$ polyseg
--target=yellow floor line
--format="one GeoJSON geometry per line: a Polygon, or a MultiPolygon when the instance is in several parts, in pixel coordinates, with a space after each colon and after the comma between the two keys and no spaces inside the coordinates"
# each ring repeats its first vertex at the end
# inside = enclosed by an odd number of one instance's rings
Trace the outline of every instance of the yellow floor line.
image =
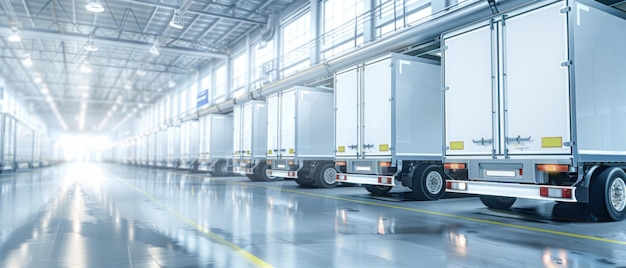
{"type": "MultiPolygon", "coordinates": [[[[387,204],[347,198],[294,190],[255,184],[248,183],[237,181],[216,180],[211,178],[213,180],[231,184],[236,184],[275,190],[280,191],[325,198],[370,205],[408,211],[419,213],[434,215],[451,218],[455,218],[470,221],[496,225],[544,233],[590,240],[622,245],[626,245],[626,241],[616,240],[592,236],[578,234],[552,230],[535,227],[507,223],[470,217],[451,214],[433,211],[411,208],[387,204]]],[[[211,177],[189,174],[180,174],[192,177],[203,178],[211,177]]]]}
{"type": "Polygon", "coordinates": [[[164,203],[159,200],[153,196],[149,193],[142,190],[136,187],[125,180],[110,173],[105,173],[110,176],[127,185],[134,190],[142,194],[147,197],[179,218],[179,219],[192,226],[202,233],[208,236],[212,240],[218,243],[230,248],[238,254],[246,259],[256,267],[273,267],[273,266],[247,251],[241,248],[235,244],[229,241],[210,231],[196,222],[164,203]]]}

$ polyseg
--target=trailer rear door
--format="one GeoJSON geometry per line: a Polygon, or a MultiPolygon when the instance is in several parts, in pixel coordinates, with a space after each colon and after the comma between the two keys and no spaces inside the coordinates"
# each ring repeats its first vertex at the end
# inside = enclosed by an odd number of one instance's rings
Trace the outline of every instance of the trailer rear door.
{"type": "Polygon", "coordinates": [[[445,107],[446,155],[488,155],[494,153],[496,141],[494,133],[497,128],[496,112],[494,108],[495,101],[491,96],[495,94],[492,85],[496,80],[493,70],[492,57],[492,50],[493,42],[491,29],[489,25],[484,25],[469,31],[448,37],[444,37],[444,43],[443,56],[445,72],[444,80],[445,86],[445,107]]]}
{"type": "Polygon", "coordinates": [[[510,154],[570,154],[570,147],[564,147],[562,143],[570,141],[570,115],[569,98],[567,24],[566,15],[560,11],[565,7],[565,2],[561,1],[552,5],[510,17],[500,23],[503,30],[502,41],[503,45],[502,70],[503,75],[502,83],[504,104],[503,109],[505,126],[502,138],[503,142],[502,147],[510,154]]]}
{"type": "Polygon", "coordinates": [[[363,135],[362,149],[365,155],[372,156],[386,156],[391,155],[390,147],[391,143],[391,123],[392,77],[392,68],[401,68],[401,66],[391,66],[391,59],[387,58],[382,60],[369,63],[366,63],[364,67],[362,91],[363,101],[362,107],[363,121],[362,129],[363,135]]]}
{"type": "Polygon", "coordinates": [[[233,146],[234,148],[234,154],[235,158],[241,158],[243,155],[242,151],[243,151],[242,128],[242,112],[243,108],[240,104],[240,106],[236,106],[233,110],[233,116],[234,136],[233,146]]]}
{"type": "Polygon", "coordinates": [[[358,75],[358,69],[351,69],[336,75],[335,94],[335,124],[336,156],[341,157],[356,157],[359,153],[359,141],[358,136],[359,116],[358,75]]]}
{"type": "Polygon", "coordinates": [[[296,112],[295,108],[296,102],[295,103],[296,91],[288,91],[281,94],[281,113],[280,140],[281,156],[285,156],[292,157],[295,155],[295,120],[296,112]]]}
{"type": "Polygon", "coordinates": [[[254,135],[252,127],[253,127],[253,106],[250,104],[243,105],[242,121],[242,125],[240,125],[241,129],[242,137],[242,146],[241,150],[243,155],[247,156],[251,156],[252,152],[253,135],[254,135]]]}
{"type": "Polygon", "coordinates": [[[266,101],[267,103],[268,120],[267,121],[267,150],[268,148],[267,157],[278,157],[280,148],[279,147],[279,122],[281,115],[279,108],[279,94],[274,94],[276,95],[269,96],[266,101]]]}

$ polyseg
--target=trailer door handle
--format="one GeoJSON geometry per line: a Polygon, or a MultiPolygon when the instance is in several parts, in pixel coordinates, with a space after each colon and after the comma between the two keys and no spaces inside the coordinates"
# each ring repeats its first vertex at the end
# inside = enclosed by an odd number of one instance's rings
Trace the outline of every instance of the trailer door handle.
{"type": "Polygon", "coordinates": [[[479,140],[472,140],[473,143],[479,145],[484,146],[493,144],[493,139],[486,139],[482,138],[479,140]]]}
{"type": "Polygon", "coordinates": [[[349,145],[348,148],[353,150],[357,149],[357,145],[349,145]]]}
{"type": "Polygon", "coordinates": [[[280,152],[286,152],[286,149],[280,149],[280,152]]]}
{"type": "Polygon", "coordinates": [[[364,144],[363,147],[365,149],[369,149],[374,147],[374,145],[372,144],[364,144]]]}
{"type": "Polygon", "coordinates": [[[527,138],[522,138],[519,134],[517,137],[513,138],[511,138],[507,137],[506,140],[507,143],[512,143],[510,142],[516,143],[529,142],[531,141],[531,137],[530,136],[527,138]]]}

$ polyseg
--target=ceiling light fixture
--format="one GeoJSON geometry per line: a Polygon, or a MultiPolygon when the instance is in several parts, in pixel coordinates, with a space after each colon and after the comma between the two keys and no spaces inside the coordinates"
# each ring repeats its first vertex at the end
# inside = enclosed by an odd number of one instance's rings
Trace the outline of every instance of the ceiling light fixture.
{"type": "Polygon", "coordinates": [[[16,25],[12,26],[12,31],[8,38],[8,41],[11,42],[20,42],[21,40],[21,36],[17,27],[18,26],[14,26],[16,25]]]}
{"type": "Polygon", "coordinates": [[[86,10],[90,12],[96,13],[100,13],[104,11],[104,6],[97,0],[89,0],[85,5],[86,10]]]}
{"type": "Polygon", "coordinates": [[[86,46],[85,45],[85,50],[89,51],[90,52],[94,52],[98,50],[98,48],[99,47],[95,46],[94,41],[92,37],[90,37],[86,46]]]}
{"type": "Polygon", "coordinates": [[[158,44],[156,41],[152,46],[149,51],[150,53],[157,56],[160,55],[159,46],[158,48],[158,44]]]}
{"type": "Polygon", "coordinates": [[[23,65],[27,67],[31,67],[33,64],[32,60],[31,59],[29,54],[26,54],[24,59],[23,60],[23,65]]]}
{"type": "Polygon", "coordinates": [[[183,29],[183,21],[181,13],[179,9],[176,9],[172,18],[170,22],[169,21],[169,26],[170,26],[177,29],[183,29]]]}
{"type": "Polygon", "coordinates": [[[80,71],[83,73],[87,73],[87,74],[92,72],[92,70],[89,65],[90,64],[86,63],[84,64],[80,67],[80,71]]]}

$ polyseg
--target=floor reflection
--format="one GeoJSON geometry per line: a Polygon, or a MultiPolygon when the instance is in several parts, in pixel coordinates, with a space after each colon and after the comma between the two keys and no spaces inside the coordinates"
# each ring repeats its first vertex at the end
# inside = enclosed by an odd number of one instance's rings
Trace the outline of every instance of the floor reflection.
{"type": "Polygon", "coordinates": [[[150,169],[113,165],[74,164],[0,177],[0,267],[192,267],[252,267],[264,262],[280,267],[354,267],[358,266],[381,267],[502,267],[506,266],[549,267],[579,267],[624,266],[626,262],[626,249],[621,245],[603,241],[536,231],[542,228],[626,241],[624,228],[609,222],[599,226],[587,223],[593,220],[584,205],[546,202],[520,202],[511,209],[500,211],[484,208],[476,198],[446,198],[437,202],[414,202],[401,197],[369,198],[359,187],[345,187],[333,189],[302,189],[290,181],[272,182],[252,182],[242,177],[217,178],[166,169],[150,169]],[[529,226],[528,230],[513,226],[529,226]]]}

